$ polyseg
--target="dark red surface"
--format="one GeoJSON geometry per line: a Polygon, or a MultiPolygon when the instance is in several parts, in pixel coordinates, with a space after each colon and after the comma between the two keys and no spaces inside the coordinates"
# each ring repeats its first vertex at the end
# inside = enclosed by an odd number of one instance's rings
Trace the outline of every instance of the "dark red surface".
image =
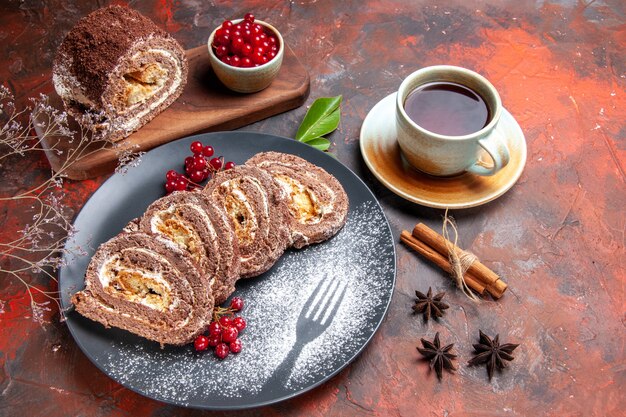
{"type": "MultiPolygon", "coordinates": [[[[611,415],[623,415],[626,380],[624,362],[626,255],[624,249],[626,222],[626,54],[626,7],[622,0],[529,2],[521,1],[308,1],[274,2],[252,1],[216,3],[156,0],[130,3],[190,48],[203,43],[213,27],[226,18],[241,17],[247,10],[277,26],[311,75],[311,98],[343,94],[340,130],[331,135],[335,155],[367,182],[382,204],[396,236],[420,220],[438,230],[443,211],[421,207],[400,199],[377,182],[362,162],[358,146],[360,125],[371,107],[399,86],[403,77],[423,66],[446,63],[464,66],[484,74],[499,89],[504,105],[520,123],[528,144],[528,161],[521,179],[506,195],[485,206],[456,212],[462,245],[477,254],[484,263],[505,277],[510,289],[500,301],[474,305],[455,290],[441,273],[399,244],[397,285],[388,316],[373,341],[354,363],[326,384],[298,398],[241,415],[611,415]],[[484,368],[466,367],[479,329],[520,345],[509,368],[489,382],[484,368]],[[454,342],[460,370],[439,382],[415,350],[421,336],[431,339],[438,330],[444,343],[454,342]],[[447,290],[450,307],[442,321],[427,324],[410,314],[414,289],[427,290],[429,286],[447,290]]],[[[96,369],[77,348],[52,304],[43,325],[30,318],[29,298],[21,282],[2,276],[0,292],[0,415],[57,416],[188,416],[202,413],[153,402],[121,387],[96,369]]],[[[40,1],[11,1],[0,6],[0,78],[16,95],[22,106],[29,97],[51,91],[50,68],[56,47],[75,21],[98,6],[90,2],[40,1]]],[[[38,182],[49,173],[44,157],[15,158],[2,167],[1,196],[11,195],[38,182]]],[[[292,137],[307,108],[303,107],[252,125],[244,129],[292,137]]],[[[106,176],[94,180],[65,183],[65,204],[75,214],[106,176]]],[[[0,218],[1,239],[7,241],[30,220],[28,211],[4,205],[0,218]]],[[[42,276],[28,275],[24,278],[42,288],[55,287],[42,276]]]]}

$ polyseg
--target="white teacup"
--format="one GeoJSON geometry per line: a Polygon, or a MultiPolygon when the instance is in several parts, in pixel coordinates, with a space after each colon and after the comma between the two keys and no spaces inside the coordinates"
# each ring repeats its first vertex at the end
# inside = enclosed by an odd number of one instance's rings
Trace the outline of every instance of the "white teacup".
{"type": "Polygon", "coordinates": [[[401,84],[397,93],[396,108],[397,139],[403,155],[411,165],[419,170],[434,176],[451,176],[466,172],[484,176],[493,175],[506,166],[510,158],[504,139],[496,128],[500,120],[502,105],[500,97],[494,86],[485,78],[476,72],[456,66],[441,65],[423,68],[409,75],[401,84]],[[484,126],[471,133],[455,136],[433,132],[419,125],[406,113],[405,102],[410,93],[422,86],[432,83],[454,83],[465,87],[479,95],[487,106],[489,116],[484,126]],[[480,159],[481,150],[485,150],[492,160],[490,165],[480,159]]]}

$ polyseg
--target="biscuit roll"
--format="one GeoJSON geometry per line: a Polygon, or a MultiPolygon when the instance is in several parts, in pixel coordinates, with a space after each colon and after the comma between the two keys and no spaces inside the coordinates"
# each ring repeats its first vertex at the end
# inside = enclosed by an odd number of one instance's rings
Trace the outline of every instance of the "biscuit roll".
{"type": "Polygon", "coordinates": [[[281,190],[274,182],[270,174],[258,168],[242,165],[231,169],[219,172],[208,182],[203,191],[209,198],[216,202],[227,215],[234,229],[240,251],[240,274],[242,278],[257,276],[269,269],[282,254],[289,244],[289,231],[286,223],[287,209],[286,202],[281,190]]]}
{"type": "Polygon", "coordinates": [[[96,115],[97,123],[108,140],[122,139],[145,124],[170,105],[181,95],[187,79],[188,67],[185,52],[175,39],[137,11],[121,6],[109,6],[95,11],[80,20],[62,41],[53,63],[53,83],[68,112],[80,122],[83,115],[88,114],[96,115]]]}
{"type": "Polygon", "coordinates": [[[216,304],[222,304],[234,290],[234,284],[239,275],[239,250],[234,231],[227,216],[215,203],[200,192],[192,192],[182,191],[173,193],[157,200],[148,207],[139,224],[141,231],[159,236],[174,243],[182,250],[188,253],[191,259],[196,262],[205,275],[215,278],[212,289],[216,304]]]}
{"type": "Polygon", "coordinates": [[[108,327],[112,326],[126,330],[161,344],[181,345],[188,343],[205,330],[211,319],[214,302],[211,292],[212,281],[200,271],[184,252],[170,242],[139,232],[120,234],[100,246],[92,258],[86,272],[85,289],[73,295],[72,300],[77,312],[108,327]]]}
{"type": "Polygon", "coordinates": [[[336,234],[345,224],[347,216],[349,203],[348,197],[342,186],[336,178],[323,169],[295,155],[276,152],[265,152],[254,155],[246,164],[256,166],[270,173],[275,181],[281,186],[287,197],[287,201],[292,244],[296,248],[301,248],[307,245],[324,241],[336,234]]]}

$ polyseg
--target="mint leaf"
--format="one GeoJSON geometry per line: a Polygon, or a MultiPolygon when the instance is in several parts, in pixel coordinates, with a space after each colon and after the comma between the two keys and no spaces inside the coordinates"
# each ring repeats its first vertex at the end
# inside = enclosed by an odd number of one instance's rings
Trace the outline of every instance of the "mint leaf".
{"type": "MultiPolygon", "coordinates": [[[[332,132],[338,127],[340,119],[340,105],[343,97],[341,96],[319,98],[315,100],[307,112],[296,134],[296,140],[307,143],[312,140],[319,139],[323,136],[332,132]]],[[[319,149],[320,142],[315,142],[319,146],[314,146],[319,149]]]]}

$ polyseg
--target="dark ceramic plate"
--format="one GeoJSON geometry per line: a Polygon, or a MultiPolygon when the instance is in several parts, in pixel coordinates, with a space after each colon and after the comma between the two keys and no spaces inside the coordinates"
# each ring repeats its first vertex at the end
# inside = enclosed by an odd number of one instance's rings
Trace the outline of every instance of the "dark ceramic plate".
{"type": "Polygon", "coordinates": [[[115,174],[94,193],[75,220],[76,234],[67,244],[67,248],[77,254],[60,273],[61,306],[69,308],[71,294],[83,288],[84,272],[96,247],[121,231],[128,221],[142,214],[149,204],[163,195],[164,173],[170,169],[180,169],[192,141],[199,140],[214,147],[217,154],[240,165],[256,153],[270,150],[296,154],[325,169],[339,180],[349,195],[350,205],[348,220],[344,228],[330,240],[304,249],[287,251],[269,271],[259,277],[238,281],[235,295],[242,297],[246,304],[241,316],[247,319],[248,326],[240,335],[243,345],[241,353],[219,360],[209,351],[196,353],[191,346],[159,348],[159,345],[122,330],[104,327],[73,312],[67,314],[67,324],[78,345],[100,370],[126,387],[150,398],[177,405],[207,409],[240,409],[266,405],[294,397],[327,381],[352,361],[365,348],[382,321],[391,299],[395,281],[395,258],[394,241],[386,218],[372,193],[356,175],[332,157],[294,140],[265,134],[241,132],[221,132],[189,137],[154,149],[143,156],[141,164],[124,174],[115,174]],[[319,335],[303,333],[313,328],[311,323],[299,318],[309,299],[321,282],[335,286],[335,314],[326,319],[327,326],[319,335]]]}

